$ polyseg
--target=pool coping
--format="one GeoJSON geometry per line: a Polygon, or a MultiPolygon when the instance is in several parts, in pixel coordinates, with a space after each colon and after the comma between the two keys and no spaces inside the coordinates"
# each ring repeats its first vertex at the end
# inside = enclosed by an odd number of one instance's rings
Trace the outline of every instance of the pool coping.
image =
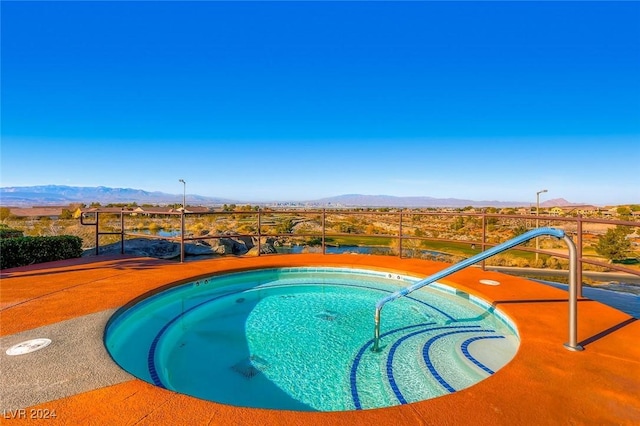
{"type": "MultiPolygon", "coordinates": [[[[441,282],[491,302],[513,320],[520,332],[521,346],[515,358],[491,377],[469,388],[441,397],[416,403],[380,409],[332,413],[283,411],[234,407],[201,400],[158,388],[133,377],[108,386],[96,379],[95,388],[67,396],[43,400],[34,405],[4,410],[3,418],[22,422],[39,421],[46,413],[55,411],[55,421],[68,423],[127,424],[318,424],[442,424],[554,424],[565,423],[588,424],[639,424],[640,417],[640,345],[636,344],[640,331],[640,320],[602,304],[582,297],[578,304],[578,342],[586,348],[583,352],[568,351],[562,344],[568,340],[568,305],[565,291],[517,277],[473,267],[456,273],[441,282]],[[500,285],[490,286],[479,283],[481,279],[496,280],[500,285]]],[[[183,263],[156,259],[119,256],[85,258],[0,271],[0,336],[6,338],[35,329],[121,307],[142,294],[171,282],[183,282],[216,273],[267,267],[323,266],[364,268],[425,277],[449,265],[445,263],[385,256],[296,254],[211,259],[183,263]]],[[[25,360],[46,354],[46,349],[22,356],[25,360]]],[[[104,348],[102,340],[92,337],[89,344],[104,348]]]]}

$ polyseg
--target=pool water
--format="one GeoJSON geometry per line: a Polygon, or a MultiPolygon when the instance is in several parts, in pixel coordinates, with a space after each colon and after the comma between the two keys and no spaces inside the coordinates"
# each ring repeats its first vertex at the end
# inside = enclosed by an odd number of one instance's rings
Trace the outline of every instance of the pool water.
{"type": "Polygon", "coordinates": [[[306,411],[345,411],[399,405],[441,396],[466,388],[490,376],[513,358],[519,345],[516,329],[507,317],[478,298],[437,283],[431,285],[386,305],[382,313],[381,352],[371,352],[375,302],[394,291],[416,282],[418,278],[358,269],[338,268],[286,268],[261,270],[208,277],[158,293],[116,313],[105,329],[105,343],[113,359],[123,368],[139,378],[159,386],[204,399],[237,406],[306,411]]]}

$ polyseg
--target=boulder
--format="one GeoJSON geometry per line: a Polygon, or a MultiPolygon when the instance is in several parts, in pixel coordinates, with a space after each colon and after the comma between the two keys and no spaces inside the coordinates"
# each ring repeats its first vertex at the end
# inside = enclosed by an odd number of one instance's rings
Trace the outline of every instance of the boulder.
{"type": "MultiPolygon", "coordinates": [[[[185,243],[185,255],[194,256],[198,256],[211,255],[215,254],[214,250],[210,245],[201,243],[185,243]]],[[[179,249],[179,243],[178,245],[178,251],[179,249]]]]}
{"type": "MultiPolygon", "coordinates": [[[[275,247],[271,244],[267,243],[263,243],[260,247],[260,254],[276,254],[278,253],[275,247]]],[[[255,246],[249,250],[248,254],[251,255],[257,255],[258,248],[259,247],[255,246]]]]}
{"type": "MultiPolygon", "coordinates": [[[[257,246],[250,237],[244,238],[226,238],[213,239],[207,242],[185,243],[185,256],[242,255],[247,254],[250,250],[257,251],[257,246]]],[[[164,259],[172,259],[180,257],[180,244],[166,240],[157,239],[135,238],[126,240],[124,246],[124,254],[145,257],[150,257],[164,259]]],[[[99,250],[99,255],[115,255],[120,254],[121,245],[118,241],[117,243],[101,246],[99,250]]],[[[261,244],[261,254],[272,254],[277,253],[272,241],[261,244]]],[[[83,256],[91,256],[95,255],[95,248],[84,250],[83,256]]]]}
{"type": "MultiPolygon", "coordinates": [[[[140,238],[125,240],[124,247],[124,254],[145,257],[151,257],[165,259],[171,259],[180,256],[180,245],[166,240],[160,240],[140,238]]],[[[103,246],[99,248],[99,255],[116,254],[120,254],[122,245],[118,242],[103,246]]],[[[88,256],[95,255],[95,247],[84,251],[83,256],[88,256]]]]}
{"type": "Polygon", "coordinates": [[[213,252],[217,254],[226,255],[230,254],[239,255],[246,254],[249,250],[244,241],[238,239],[232,238],[220,238],[216,240],[212,240],[212,248],[213,252]]]}

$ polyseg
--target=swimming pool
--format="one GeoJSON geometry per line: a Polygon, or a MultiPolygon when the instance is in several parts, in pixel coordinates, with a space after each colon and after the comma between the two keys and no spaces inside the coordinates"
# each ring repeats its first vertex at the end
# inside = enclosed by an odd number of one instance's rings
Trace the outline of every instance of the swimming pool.
{"type": "Polygon", "coordinates": [[[139,378],[155,385],[203,399],[236,406],[307,411],[338,411],[368,409],[409,403],[442,396],[468,387],[491,376],[514,357],[520,345],[516,327],[504,314],[481,299],[440,283],[434,283],[388,305],[381,334],[381,352],[372,352],[374,307],[378,300],[400,288],[417,282],[420,278],[363,269],[315,267],[265,269],[211,276],[167,289],[121,309],[111,318],[105,330],[105,344],[113,359],[124,369],[139,378]]]}

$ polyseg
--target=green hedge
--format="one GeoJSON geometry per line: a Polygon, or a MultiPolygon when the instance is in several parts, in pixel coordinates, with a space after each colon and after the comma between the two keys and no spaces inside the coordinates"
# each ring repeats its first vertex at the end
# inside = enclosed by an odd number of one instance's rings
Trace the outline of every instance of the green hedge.
{"type": "Polygon", "coordinates": [[[11,268],[39,263],[80,257],[83,251],[81,238],[74,236],[53,236],[51,237],[24,237],[4,239],[0,239],[0,269],[11,268]]]}

